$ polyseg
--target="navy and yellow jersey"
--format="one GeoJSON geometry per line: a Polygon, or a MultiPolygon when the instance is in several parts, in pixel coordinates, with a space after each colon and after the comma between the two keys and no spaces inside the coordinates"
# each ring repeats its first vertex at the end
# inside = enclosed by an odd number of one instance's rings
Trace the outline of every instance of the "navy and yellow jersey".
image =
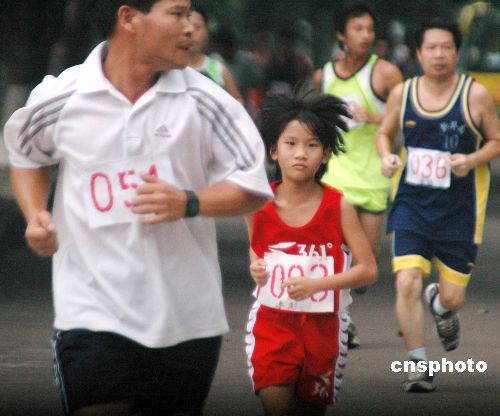
{"type": "Polygon", "coordinates": [[[484,142],[483,136],[471,117],[468,105],[468,96],[473,81],[469,76],[461,75],[450,100],[441,111],[426,111],[418,101],[419,76],[409,80],[404,83],[403,98],[400,123],[404,141],[401,153],[402,167],[395,176],[392,193],[393,202],[388,219],[387,231],[402,230],[412,231],[435,240],[450,241],[467,241],[477,244],[481,244],[490,177],[488,164],[479,165],[463,178],[454,176],[450,171],[448,156],[456,153],[469,154],[476,151],[484,142]]]}

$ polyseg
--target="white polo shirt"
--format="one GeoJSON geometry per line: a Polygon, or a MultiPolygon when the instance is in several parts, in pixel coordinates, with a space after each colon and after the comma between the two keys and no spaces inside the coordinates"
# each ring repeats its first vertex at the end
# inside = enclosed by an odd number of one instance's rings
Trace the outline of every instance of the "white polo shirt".
{"type": "Polygon", "coordinates": [[[152,225],[141,224],[128,206],[140,181],[139,173],[146,170],[181,189],[201,189],[223,180],[229,180],[249,191],[272,197],[264,167],[265,152],[258,132],[242,106],[223,90],[198,72],[189,68],[164,72],[156,84],[133,105],[103,76],[101,60],[107,49],[104,42],[94,50],[83,64],[67,70],[57,78],[47,77],[32,93],[26,107],[17,111],[7,123],[4,134],[11,165],[20,168],[36,168],[58,163],[59,169],[53,214],[60,245],[53,259],[53,285],[55,312],[55,328],[63,330],[78,328],[119,333],[150,347],[170,346],[189,339],[219,335],[229,330],[223,304],[214,222],[213,218],[199,217],[152,225]]]}

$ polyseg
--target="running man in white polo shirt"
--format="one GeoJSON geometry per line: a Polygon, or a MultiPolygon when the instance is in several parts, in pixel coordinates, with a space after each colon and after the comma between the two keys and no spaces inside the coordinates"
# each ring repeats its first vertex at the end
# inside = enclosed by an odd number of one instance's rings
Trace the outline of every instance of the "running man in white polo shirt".
{"type": "Polygon", "coordinates": [[[229,330],[223,304],[213,216],[236,216],[259,208],[271,195],[264,168],[264,151],[260,136],[243,107],[218,86],[194,70],[187,67],[193,27],[189,19],[190,0],[102,0],[91,2],[92,16],[108,41],[98,45],[83,64],[69,69],[56,78],[46,78],[32,93],[26,106],[15,113],[5,126],[5,138],[9,151],[13,189],[28,223],[25,236],[31,249],[43,256],[53,255],[53,283],[56,332],[54,338],[56,380],[60,386],[65,412],[73,415],[200,414],[216,367],[222,334],[229,330]],[[53,212],[47,211],[51,165],[59,165],[53,212]]]}

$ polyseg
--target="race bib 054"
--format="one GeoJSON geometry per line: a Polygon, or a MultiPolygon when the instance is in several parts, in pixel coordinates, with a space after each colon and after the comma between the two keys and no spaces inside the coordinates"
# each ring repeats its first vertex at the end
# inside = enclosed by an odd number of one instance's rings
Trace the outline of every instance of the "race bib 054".
{"type": "Polygon", "coordinates": [[[135,197],[137,189],[143,182],[139,174],[145,172],[157,177],[164,177],[166,167],[152,161],[150,157],[146,157],[108,163],[109,164],[91,167],[84,172],[84,196],[87,215],[90,227],[95,228],[121,223],[128,223],[137,220],[138,216],[131,211],[131,200],[135,197]]]}

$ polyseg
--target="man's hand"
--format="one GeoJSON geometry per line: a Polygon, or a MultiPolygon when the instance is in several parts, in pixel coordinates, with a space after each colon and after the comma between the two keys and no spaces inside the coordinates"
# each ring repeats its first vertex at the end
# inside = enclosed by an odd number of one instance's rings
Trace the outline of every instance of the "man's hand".
{"type": "Polygon", "coordinates": [[[268,279],[269,275],[266,269],[267,265],[263,259],[255,259],[250,265],[250,273],[252,278],[258,286],[264,286],[268,279]]]}
{"type": "Polygon", "coordinates": [[[33,251],[39,255],[44,257],[53,255],[58,250],[58,242],[56,228],[52,220],[52,217],[50,213],[46,211],[42,211],[37,214],[28,222],[25,235],[28,245],[33,251]]]}
{"type": "Polygon", "coordinates": [[[450,164],[452,172],[455,176],[459,177],[463,177],[467,176],[470,171],[474,167],[471,162],[469,155],[461,154],[452,154],[450,157],[450,164]]]}
{"type": "Polygon", "coordinates": [[[388,178],[391,178],[395,173],[402,165],[402,163],[399,157],[400,156],[394,155],[396,154],[391,154],[386,156],[381,160],[381,170],[382,174],[388,178]]]}
{"type": "Polygon", "coordinates": [[[142,173],[141,177],[145,183],[139,186],[137,190],[137,195],[132,201],[132,212],[141,215],[141,222],[149,224],[154,224],[164,222],[170,222],[178,220],[184,217],[186,212],[187,196],[185,192],[165,182],[160,180],[156,177],[146,173],[142,173]]]}

